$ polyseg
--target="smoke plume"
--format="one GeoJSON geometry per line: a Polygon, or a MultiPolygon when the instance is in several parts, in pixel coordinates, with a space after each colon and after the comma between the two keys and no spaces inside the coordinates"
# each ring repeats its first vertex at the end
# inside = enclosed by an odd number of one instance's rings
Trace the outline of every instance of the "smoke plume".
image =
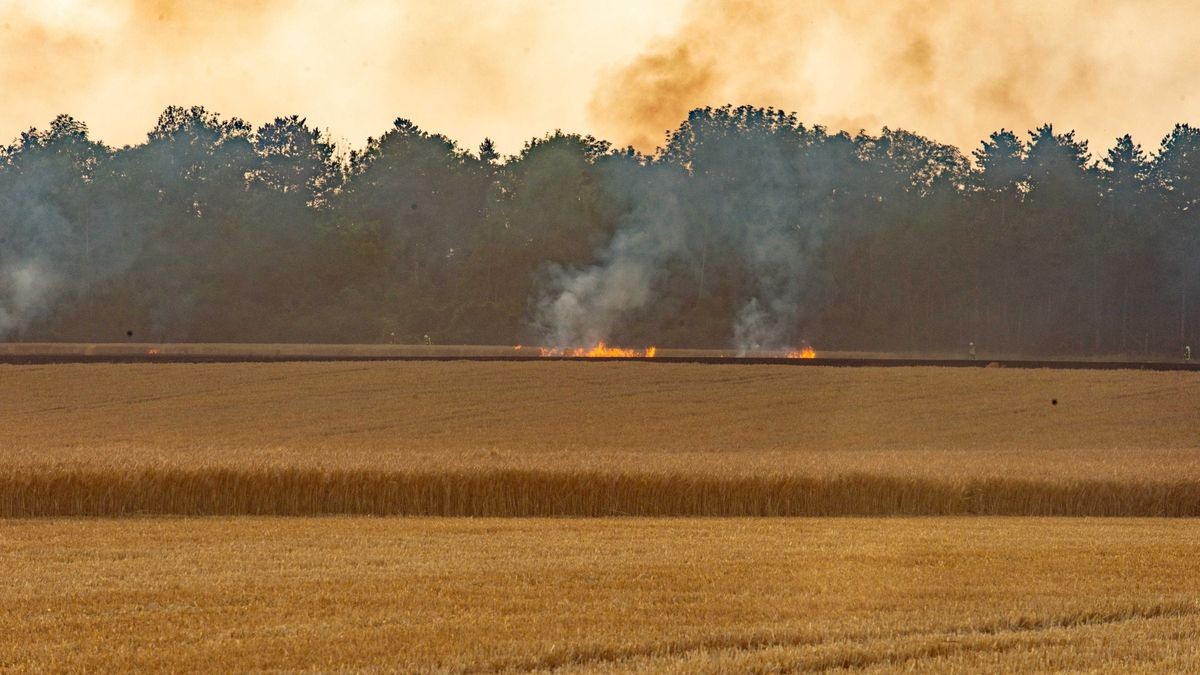
{"type": "Polygon", "coordinates": [[[1200,5],[1172,1],[1064,0],[1049,3],[1035,0],[884,2],[877,0],[693,0],[674,35],[650,44],[640,55],[600,79],[588,104],[593,127],[604,137],[651,152],[661,142],[662,134],[694,107],[734,101],[799,111],[802,119],[836,129],[877,131],[881,124],[916,129],[962,148],[970,148],[998,128],[1032,128],[1051,119],[1102,146],[1126,131],[1153,143],[1182,115],[1200,105],[1200,84],[1192,75],[1200,64],[1200,53],[1191,47],[1200,5]]]}
{"type": "Polygon", "coordinates": [[[38,171],[45,165],[36,165],[18,179],[11,178],[0,186],[0,309],[0,339],[4,339],[24,329],[51,308],[63,285],[61,276],[54,261],[63,258],[64,245],[71,237],[71,223],[49,196],[57,187],[52,172],[38,171]]]}
{"type": "Polygon", "coordinates": [[[632,173],[630,164],[615,164],[607,175],[611,190],[627,199],[632,206],[594,266],[573,270],[555,266],[537,303],[536,324],[555,347],[576,347],[612,339],[623,322],[656,305],[662,295],[657,287],[665,269],[692,268],[695,286],[687,295],[702,297],[709,253],[734,253],[750,278],[731,284],[715,277],[729,270],[707,270],[710,281],[742,288],[730,317],[729,341],[740,352],[787,349],[802,340],[812,261],[829,224],[821,205],[832,185],[825,155],[829,138],[823,131],[805,129],[784,113],[728,108],[695,110],[672,140],[672,152],[657,160],[652,180],[632,173]]]}
{"type": "Polygon", "coordinates": [[[557,127],[581,128],[587,122],[583,106],[601,68],[629,58],[677,12],[678,1],[620,6],[515,0],[503,2],[387,0],[134,0],[29,2],[0,0],[0,88],[7,94],[0,115],[0,143],[62,112],[88,121],[95,137],[115,146],[140,142],[160,111],[168,105],[198,105],[259,124],[280,115],[303,114],[341,142],[354,146],[386,129],[397,115],[449,135],[470,148],[489,135],[504,152],[516,152],[525,140],[557,127]]]}
{"type": "Polygon", "coordinates": [[[48,307],[48,301],[56,282],[53,276],[39,260],[29,260],[0,265],[0,339],[12,332],[21,330],[48,307]]]}
{"type": "Polygon", "coordinates": [[[591,345],[610,339],[622,320],[647,308],[655,298],[654,287],[666,263],[686,249],[688,218],[677,198],[678,192],[667,187],[676,178],[669,169],[658,170],[652,180],[635,174],[632,166],[610,162],[604,173],[607,188],[629,200],[632,207],[622,219],[617,231],[594,265],[580,270],[567,269],[557,265],[550,265],[545,275],[549,280],[537,302],[535,324],[550,346],[564,348],[591,345]]]}
{"type": "Polygon", "coordinates": [[[136,143],[165,105],[196,103],[261,124],[277,115],[299,113],[356,145],[401,115],[471,146],[490,135],[506,153],[551,128],[575,129],[651,151],[691,108],[733,102],[774,105],[835,129],[877,129],[881,123],[920,131],[967,149],[998,128],[1032,128],[1050,119],[1100,146],[1127,131],[1149,146],[1200,104],[1200,53],[1192,47],[1200,5],[1172,0],[983,0],[979,2],[858,0],[673,0],[657,2],[557,3],[516,0],[500,3],[369,0],[247,1],[128,0],[31,2],[0,0],[0,85],[7,94],[0,115],[0,139],[6,140],[25,128],[66,111],[90,122],[96,137],[113,144],[136,143]]]}

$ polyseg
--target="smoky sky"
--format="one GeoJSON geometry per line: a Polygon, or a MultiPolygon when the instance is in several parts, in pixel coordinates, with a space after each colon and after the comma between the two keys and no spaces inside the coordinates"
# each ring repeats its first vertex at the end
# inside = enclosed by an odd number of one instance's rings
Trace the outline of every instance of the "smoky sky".
{"type": "Polygon", "coordinates": [[[1004,0],[908,2],[879,0],[668,0],[657,2],[414,1],[155,0],[0,0],[0,136],[6,140],[63,112],[86,120],[95,136],[115,145],[140,142],[164,106],[199,104],[258,123],[283,114],[300,114],[352,147],[384,131],[398,115],[471,146],[490,134],[504,152],[516,152],[527,139],[561,127],[652,150],[692,107],[730,102],[774,106],[797,112],[802,120],[839,129],[876,131],[883,125],[906,128],[967,149],[999,127],[1026,129],[1046,121],[1076,130],[1100,149],[1126,131],[1151,148],[1174,122],[1192,120],[1200,101],[1200,52],[1193,48],[1200,4],[1168,0],[1004,0]]]}
{"type": "Polygon", "coordinates": [[[116,146],[141,142],[166,105],[199,105],[258,124],[280,115],[298,114],[352,148],[387,131],[399,116],[472,147],[490,135],[505,153],[519,151],[525,140],[556,129],[586,133],[586,102],[601,71],[633,58],[650,38],[666,36],[666,28],[680,13],[684,0],[668,0],[647,8],[638,3],[543,3],[536,0],[500,0],[496,2],[391,0],[0,0],[0,137],[6,142],[30,126],[44,127],[57,113],[69,113],[87,122],[94,136],[116,146]]]}
{"type": "Polygon", "coordinates": [[[1200,5],[1170,0],[1006,0],[899,2],[872,0],[694,0],[671,37],[652,42],[636,59],[603,75],[588,106],[598,132],[649,149],[661,142],[663,130],[677,125],[690,108],[728,101],[796,110],[801,119],[839,129],[876,131],[884,125],[909,129],[968,149],[999,127],[1029,129],[1049,120],[1061,128],[1073,128],[1098,147],[1107,147],[1115,137],[1129,131],[1151,147],[1176,122],[1191,120],[1200,104],[1200,81],[1194,77],[1200,54],[1193,46],[1200,5]]]}

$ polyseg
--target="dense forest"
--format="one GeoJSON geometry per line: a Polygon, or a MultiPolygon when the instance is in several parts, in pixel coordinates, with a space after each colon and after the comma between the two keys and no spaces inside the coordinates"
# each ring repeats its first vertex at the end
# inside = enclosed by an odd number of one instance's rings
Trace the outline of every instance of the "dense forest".
{"type": "Polygon", "coordinates": [[[1027,133],[996,131],[969,154],[906,131],[884,128],[879,135],[834,133],[779,110],[728,106],[694,110],[650,157],[591,137],[557,132],[532,140],[515,156],[501,159],[490,140],[473,152],[402,119],[362,149],[345,155],[300,116],[284,117],[257,128],[198,107],[165,109],[144,143],[115,150],[91,139],[85,124],[66,115],[0,149],[0,339],[13,341],[394,342],[577,345],[598,340],[643,345],[772,349],[808,342],[834,350],[961,351],[973,340],[982,352],[1048,355],[1179,354],[1200,332],[1200,129],[1180,124],[1150,153],[1126,136],[1095,158],[1084,141],[1046,125],[1027,133]]]}

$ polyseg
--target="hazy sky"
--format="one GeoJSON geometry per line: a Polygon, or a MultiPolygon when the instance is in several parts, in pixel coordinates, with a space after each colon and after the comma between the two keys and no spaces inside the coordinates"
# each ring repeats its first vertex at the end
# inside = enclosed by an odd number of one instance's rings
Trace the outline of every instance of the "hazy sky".
{"type": "Polygon", "coordinates": [[[464,1],[208,0],[0,0],[0,139],[10,139],[29,126],[43,126],[57,113],[68,112],[88,122],[95,136],[115,145],[140,142],[164,106],[197,104],[259,124],[277,115],[298,113],[352,147],[384,131],[398,115],[473,147],[490,134],[504,152],[516,152],[527,138],[558,128],[591,133],[649,150],[694,106],[729,102],[771,105],[798,112],[802,120],[853,130],[900,126],[969,149],[1000,126],[1024,130],[1047,120],[1089,138],[1095,152],[1126,131],[1150,149],[1176,121],[1200,122],[1200,49],[1195,49],[1200,3],[1169,0],[969,0],[921,2],[874,0],[641,0],[593,2],[521,0],[464,1]]]}

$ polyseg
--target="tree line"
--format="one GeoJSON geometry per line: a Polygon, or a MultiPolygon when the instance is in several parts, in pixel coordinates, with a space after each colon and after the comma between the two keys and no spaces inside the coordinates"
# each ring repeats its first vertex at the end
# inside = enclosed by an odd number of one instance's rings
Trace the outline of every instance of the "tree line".
{"type": "Polygon", "coordinates": [[[970,341],[986,352],[1040,355],[1179,354],[1200,332],[1200,129],[1180,123],[1148,154],[1126,134],[1096,158],[1085,142],[1048,124],[1028,132],[996,131],[969,153],[904,130],[837,134],[773,108],[729,107],[694,109],[651,156],[591,137],[558,131],[530,141],[514,156],[501,158],[489,140],[473,152],[402,119],[362,149],[342,155],[326,135],[295,115],[257,127],[198,107],[165,109],[143,143],[114,149],[92,139],[85,124],[65,114],[0,149],[0,339],[30,341],[362,342],[504,344],[544,342],[553,335],[594,334],[551,324],[604,318],[596,329],[612,342],[700,347],[803,341],[834,350],[962,351],[970,341]],[[765,328],[746,327],[754,311],[766,316],[765,328]]]}

